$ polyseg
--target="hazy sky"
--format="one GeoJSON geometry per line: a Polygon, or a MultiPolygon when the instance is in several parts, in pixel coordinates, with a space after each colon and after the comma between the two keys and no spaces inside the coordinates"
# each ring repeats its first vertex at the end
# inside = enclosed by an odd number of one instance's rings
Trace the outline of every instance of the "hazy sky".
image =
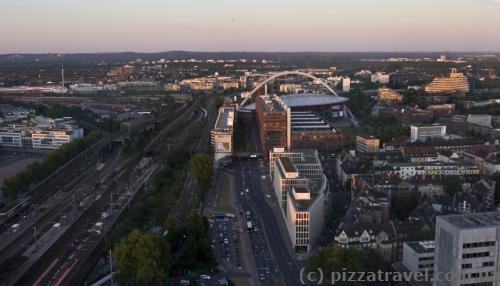
{"type": "Polygon", "coordinates": [[[0,0],[0,53],[43,52],[85,52],[140,51],[146,52],[176,50],[213,51],[445,51],[500,51],[500,0],[283,0],[75,0],[0,0]]]}

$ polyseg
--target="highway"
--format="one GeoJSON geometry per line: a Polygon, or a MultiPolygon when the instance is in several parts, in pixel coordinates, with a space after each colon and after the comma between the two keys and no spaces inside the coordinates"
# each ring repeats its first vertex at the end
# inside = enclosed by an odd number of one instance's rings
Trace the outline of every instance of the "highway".
{"type": "MultiPolygon", "coordinates": [[[[297,260],[296,254],[293,252],[291,244],[280,209],[276,200],[270,179],[267,165],[262,159],[248,159],[236,160],[229,166],[218,171],[216,186],[221,184],[222,174],[233,176],[234,185],[233,196],[236,196],[238,208],[243,211],[238,214],[240,220],[246,223],[248,219],[254,226],[254,231],[248,234],[243,234],[243,237],[247,235],[251,246],[250,253],[243,247],[243,255],[251,255],[248,259],[247,270],[252,278],[252,285],[275,285],[281,281],[288,285],[301,285],[299,277],[300,270],[304,265],[297,260]],[[250,216],[247,220],[246,211],[250,212],[250,216]]],[[[248,127],[250,134],[250,145],[254,154],[258,154],[259,144],[256,125],[248,127]]],[[[206,201],[210,206],[216,202],[217,192],[207,195],[206,201]]]]}

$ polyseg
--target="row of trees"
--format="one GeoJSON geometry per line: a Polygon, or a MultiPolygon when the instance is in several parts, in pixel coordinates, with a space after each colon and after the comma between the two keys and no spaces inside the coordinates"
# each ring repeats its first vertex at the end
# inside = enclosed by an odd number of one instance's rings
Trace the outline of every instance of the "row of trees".
{"type": "Polygon", "coordinates": [[[32,187],[47,177],[63,165],[79,154],[92,144],[102,137],[102,133],[95,131],[90,133],[85,137],[81,139],[77,139],[60,147],[59,149],[46,155],[42,160],[30,164],[21,172],[6,178],[3,185],[2,190],[5,197],[9,199],[12,199],[23,193],[27,192],[32,187]]]}

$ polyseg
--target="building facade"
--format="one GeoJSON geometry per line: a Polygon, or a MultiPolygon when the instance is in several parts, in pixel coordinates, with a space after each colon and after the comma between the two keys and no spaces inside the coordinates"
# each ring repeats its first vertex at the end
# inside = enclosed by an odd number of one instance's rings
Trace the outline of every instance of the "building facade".
{"type": "Polygon", "coordinates": [[[500,262],[499,255],[500,229],[500,212],[493,213],[477,213],[461,215],[438,216],[436,220],[436,243],[434,265],[434,273],[449,273],[450,281],[435,281],[434,285],[439,286],[443,285],[452,286],[474,285],[489,286],[500,285],[500,277],[498,274],[498,266],[500,262]]]}
{"type": "Polygon", "coordinates": [[[429,84],[425,87],[425,91],[429,93],[452,93],[459,92],[465,93],[470,91],[469,83],[467,77],[463,73],[459,73],[457,69],[453,69],[448,77],[437,77],[429,84]]]}
{"type": "Polygon", "coordinates": [[[411,142],[420,141],[425,141],[428,139],[443,138],[446,134],[446,125],[428,125],[424,126],[412,125],[410,127],[410,140],[411,142]]]}

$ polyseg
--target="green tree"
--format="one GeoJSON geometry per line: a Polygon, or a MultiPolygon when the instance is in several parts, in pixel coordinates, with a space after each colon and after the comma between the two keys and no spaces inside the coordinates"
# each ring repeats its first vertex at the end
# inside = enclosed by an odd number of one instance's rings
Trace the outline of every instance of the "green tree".
{"type": "Polygon", "coordinates": [[[444,183],[444,188],[446,192],[449,196],[453,196],[462,190],[461,186],[461,182],[460,177],[456,176],[447,176],[444,183]]]}
{"type": "Polygon", "coordinates": [[[417,207],[419,202],[420,196],[419,192],[415,191],[400,191],[395,194],[393,199],[392,206],[392,211],[396,217],[402,220],[407,219],[408,215],[417,207]]]}
{"type": "Polygon", "coordinates": [[[207,191],[210,186],[212,179],[213,169],[213,165],[212,167],[213,162],[212,158],[209,154],[202,153],[202,154],[195,155],[191,161],[191,170],[196,179],[197,179],[198,185],[202,191],[207,191]]]}
{"type": "MultiPolygon", "coordinates": [[[[331,244],[315,253],[306,261],[306,269],[309,271],[315,271],[319,268],[325,273],[352,271],[354,272],[363,271],[370,271],[387,270],[388,266],[379,253],[372,249],[359,249],[352,247],[341,247],[335,244],[331,244]]],[[[340,285],[350,285],[349,283],[339,284],[340,285]]]]}
{"type": "Polygon", "coordinates": [[[144,233],[137,229],[135,229],[114,246],[113,252],[118,274],[118,279],[121,285],[164,285],[164,279],[169,272],[171,266],[170,262],[172,258],[170,251],[170,247],[163,237],[149,233],[144,233]]]}

